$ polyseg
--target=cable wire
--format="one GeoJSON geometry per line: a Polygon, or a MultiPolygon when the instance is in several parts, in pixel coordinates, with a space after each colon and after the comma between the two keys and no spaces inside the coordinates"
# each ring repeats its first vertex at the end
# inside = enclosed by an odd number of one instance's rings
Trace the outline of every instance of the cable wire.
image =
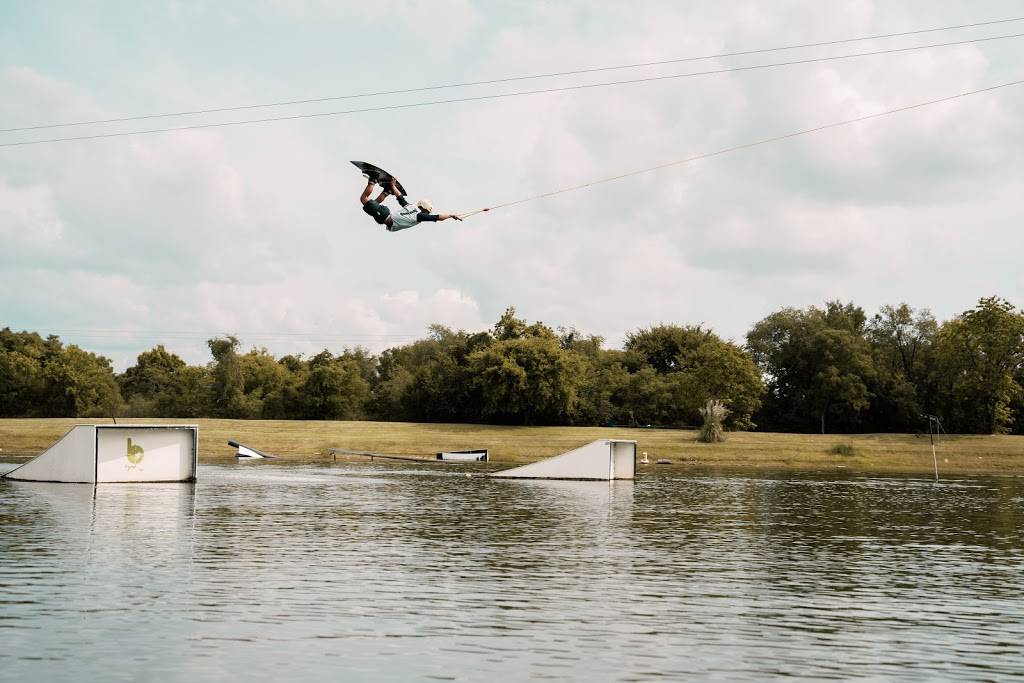
{"type": "Polygon", "coordinates": [[[574,70],[498,78],[494,79],[352,94],[194,110],[83,121],[36,125],[4,129],[0,129],[0,133],[5,133],[78,126],[128,122],[132,121],[247,110],[382,96],[433,91],[437,90],[514,82],[664,65],[731,57],[744,56],[774,52],[836,45],[857,42],[995,25],[1023,21],[1024,17],[1017,17],[989,21],[852,38],[706,55],[652,61],[629,64],[586,68],[574,70]]]}
{"type": "Polygon", "coordinates": [[[317,118],[449,104],[499,99],[540,94],[575,91],[619,85],[653,82],[719,74],[843,60],[861,57],[900,53],[935,48],[962,45],[1023,37],[1024,33],[1012,34],[941,43],[831,56],[685,73],[549,88],[400,104],[344,110],[234,121],[190,125],[146,130],[126,131],[16,142],[0,143],[0,148],[67,142],[182,131],[317,118]]]}
{"type": "Polygon", "coordinates": [[[254,343],[295,342],[294,343],[359,345],[363,344],[396,343],[413,341],[423,336],[411,333],[361,334],[298,332],[248,332],[230,331],[204,332],[200,331],[186,332],[164,332],[152,330],[60,329],[36,326],[36,330],[46,330],[40,336],[53,335],[63,338],[67,344],[67,339],[105,341],[115,343],[124,341],[145,340],[186,342],[191,341],[201,341],[230,335],[254,343]]]}
{"type": "Polygon", "coordinates": [[[681,165],[796,137],[899,113],[1009,87],[1024,84],[1024,79],[979,89],[885,111],[858,117],[739,145],[716,151],[701,154],[609,177],[500,204],[490,207],[475,210],[459,215],[463,219],[479,214],[586,188],[596,185],[606,183],[671,167],[681,165]]]}

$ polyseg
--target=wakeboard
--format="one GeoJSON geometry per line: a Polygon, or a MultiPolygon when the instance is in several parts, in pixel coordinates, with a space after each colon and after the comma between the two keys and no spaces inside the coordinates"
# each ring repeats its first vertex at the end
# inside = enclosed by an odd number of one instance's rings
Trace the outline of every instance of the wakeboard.
{"type": "MultiPolygon", "coordinates": [[[[390,173],[372,164],[360,161],[351,161],[363,174],[369,180],[385,188],[389,187],[391,181],[393,177],[390,173]]],[[[403,197],[407,194],[405,188],[398,181],[397,186],[403,197]]]]}

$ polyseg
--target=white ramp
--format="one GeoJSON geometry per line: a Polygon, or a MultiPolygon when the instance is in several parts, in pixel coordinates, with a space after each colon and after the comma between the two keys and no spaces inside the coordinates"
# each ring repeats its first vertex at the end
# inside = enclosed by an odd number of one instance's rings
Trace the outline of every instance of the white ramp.
{"type": "Polygon", "coordinates": [[[494,473],[490,477],[543,479],[606,480],[631,480],[635,478],[636,463],[636,441],[604,439],[595,441],[576,449],[542,461],[494,473]]]}
{"type": "Polygon", "coordinates": [[[240,461],[246,461],[260,459],[276,459],[276,457],[240,443],[233,440],[228,440],[228,445],[236,448],[236,458],[240,461]]]}
{"type": "Polygon", "coordinates": [[[128,482],[178,482],[195,480],[198,449],[198,427],[194,425],[76,425],[55,444],[32,460],[6,474],[4,478],[15,480],[78,483],[128,482]]]}

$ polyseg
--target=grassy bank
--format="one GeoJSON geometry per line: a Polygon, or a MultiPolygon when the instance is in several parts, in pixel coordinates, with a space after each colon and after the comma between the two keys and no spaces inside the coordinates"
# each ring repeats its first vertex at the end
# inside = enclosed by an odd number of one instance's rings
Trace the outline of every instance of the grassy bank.
{"type": "MultiPolygon", "coordinates": [[[[200,462],[229,462],[235,451],[225,443],[230,438],[293,461],[327,461],[329,447],[426,456],[440,450],[487,447],[496,463],[523,463],[554,455],[598,438],[637,439],[639,450],[648,452],[650,460],[668,459],[677,467],[713,467],[746,469],[845,470],[857,473],[890,473],[931,474],[932,458],[928,435],[814,435],[767,433],[731,433],[724,444],[703,444],[695,441],[695,431],[582,427],[511,427],[480,425],[355,422],[204,420],[191,421],[152,420],[148,423],[198,423],[200,428],[200,462]],[[852,453],[832,453],[835,446],[852,446],[852,453]]],[[[944,438],[938,450],[940,474],[1001,474],[1024,475],[1024,436],[953,436],[944,438]]],[[[40,453],[66,432],[72,424],[90,422],[82,419],[0,419],[0,462],[21,462],[40,453]]]]}

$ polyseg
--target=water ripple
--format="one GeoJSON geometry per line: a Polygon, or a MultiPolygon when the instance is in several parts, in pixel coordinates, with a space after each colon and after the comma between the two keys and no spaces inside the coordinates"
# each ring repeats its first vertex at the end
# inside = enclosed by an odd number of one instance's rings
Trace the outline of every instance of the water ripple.
{"type": "Polygon", "coordinates": [[[341,464],[333,466],[202,467],[198,484],[99,486],[0,482],[0,679],[211,680],[237,677],[378,680],[680,680],[762,681],[768,678],[911,681],[1007,680],[1024,676],[1019,644],[1024,638],[1023,480],[972,478],[936,484],[925,480],[794,477],[686,476],[674,470],[654,470],[633,483],[506,481],[464,477],[461,471],[341,464]]]}

